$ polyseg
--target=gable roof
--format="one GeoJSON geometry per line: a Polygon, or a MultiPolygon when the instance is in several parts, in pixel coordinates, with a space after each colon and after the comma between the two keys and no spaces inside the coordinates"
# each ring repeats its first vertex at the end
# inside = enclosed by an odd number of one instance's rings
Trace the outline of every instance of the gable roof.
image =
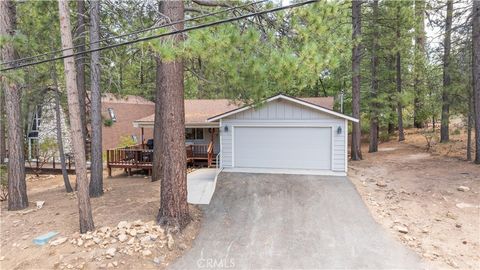
{"type": "MultiPolygon", "coordinates": [[[[184,101],[185,109],[185,124],[206,124],[209,118],[244,107],[244,104],[240,103],[236,103],[227,99],[188,99],[184,101]]],[[[303,101],[327,108],[333,108],[333,97],[313,97],[309,98],[301,98],[303,101]]],[[[134,125],[137,126],[141,124],[146,125],[153,124],[154,120],[154,114],[134,121],[134,125]]]]}
{"type": "MultiPolygon", "coordinates": [[[[312,102],[307,99],[298,98],[292,97],[282,94],[278,94],[265,100],[264,103],[267,103],[275,100],[282,99],[290,101],[300,105],[332,115],[341,118],[346,119],[353,122],[359,122],[359,120],[350,116],[340,113],[334,111],[330,108],[327,108],[312,102]]],[[[251,104],[222,113],[207,119],[207,122],[214,122],[234,114],[253,108],[255,104],[251,104]]],[[[333,97],[332,99],[332,105],[333,103],[333,97]]]]}

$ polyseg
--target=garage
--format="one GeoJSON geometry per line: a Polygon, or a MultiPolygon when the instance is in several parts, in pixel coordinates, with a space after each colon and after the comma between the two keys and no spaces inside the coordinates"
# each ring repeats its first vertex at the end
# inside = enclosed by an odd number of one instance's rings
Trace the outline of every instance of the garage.
{"type": "Polygon", "coordinates": [[[234,128],[233,166],[240,168],[263,168],[286,169],[331,170],[331,149],[332,133],[331,128],[327,127],[244,127],[240,126],[234,128]]]}
{"type": "Polygon", "coordinates": [[[348,121],[358,122],[358,120],[333,110],[333,99],[330,107],[325,107],[314,98],[296,98],[280,94],[265,100],[259,104],[246,106],[209,118],[208,122],[218,122],[219,127],[220,145],[219,162],[222,169],[226,171],[262,173],[311,174],[320,175],[346,175],[348,158],[347,153],[348,121]]]}

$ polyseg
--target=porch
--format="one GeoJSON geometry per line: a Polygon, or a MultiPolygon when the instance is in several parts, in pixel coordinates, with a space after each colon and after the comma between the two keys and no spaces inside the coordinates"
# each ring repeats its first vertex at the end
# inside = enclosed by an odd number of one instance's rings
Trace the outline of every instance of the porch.
{"type": "MultiPolygon", "coordinates": [[[[123,168],[127,174],[131,175],[132,170],[146,170],[150,176],[151,174],[153,163],[153,149],[151,149],[145,144],[140,144],[123,148],[108,149],[106,153],[108,175],[112,177],[112,168],[123,168]]],[[[187,156],[186,163],[187,166],[206,166],[209,168],[216,168],[218,163],[218,154],[215,154],[213,140],[208,144],[190,144],[185,146],[186,156],[187,156]]]]}

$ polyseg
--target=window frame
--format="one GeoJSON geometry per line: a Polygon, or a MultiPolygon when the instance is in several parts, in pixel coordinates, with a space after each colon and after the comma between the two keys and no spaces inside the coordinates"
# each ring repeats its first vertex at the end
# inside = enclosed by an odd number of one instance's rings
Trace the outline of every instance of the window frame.
{"type": "Polygon", "coordinates": [[[204,130],[203,128],[186,128],[185,131],[185,137],[186,141],[203,141],[205,137],[204,130]],[[187,130],[189,129],[193,130],[193,139],[191,138],[187,138],[187,130]]]}

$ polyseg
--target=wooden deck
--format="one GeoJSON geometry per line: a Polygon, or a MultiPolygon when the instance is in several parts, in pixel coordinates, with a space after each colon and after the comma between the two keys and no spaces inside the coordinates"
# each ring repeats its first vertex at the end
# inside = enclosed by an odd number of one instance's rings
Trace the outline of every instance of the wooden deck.
{"type": "MultiPolygon", "coordinates": [[[[107,165],[108,175],[111,176],[112,168],[123,168],[130,176],[132,170],[146,170],[151,176],[153,156],[153,149],[147,149],[146,145],[135,145],[128,147],[111,149],[107,150],[107,165]]],[[[187,156],[186,165],[192,165],[194,166],[200,163],[205,163],[208,167],[212,167],[216,166],[216,162],[213,151],[213,144],[211,143],[207,145],[190,145],[186,146],[186,152],[187,156]]]]}

